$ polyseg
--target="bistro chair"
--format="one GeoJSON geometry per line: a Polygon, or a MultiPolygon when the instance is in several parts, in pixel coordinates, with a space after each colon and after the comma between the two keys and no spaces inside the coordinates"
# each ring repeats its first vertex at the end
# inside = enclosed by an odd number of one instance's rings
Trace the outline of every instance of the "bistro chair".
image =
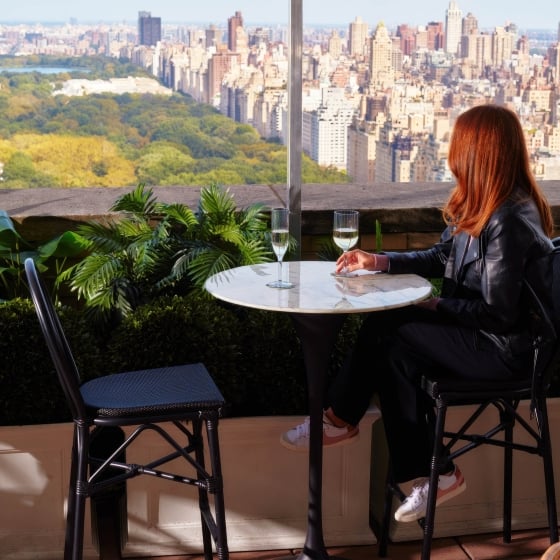
{"type": "MultiPolygon", "coordinates": [[[[503,541],[510,544],[512,533],[512,490],[513,450],[520,451],[539,456],[542,460],[546,495],[550,544],[559,541],[551,443],[546,399],[551,377],[560,368],[560,346],[556,334],[560,316],[560,249],[556,248],[552,258],[551,271],[553,276],[554,322],[550,321],[541,303],[530,286],[526,283],[526,291],[538,309],[531,321],[536,338],[532,369],[524,380],[508,381],[461,381],[450,379],[434,379],[425,373],[421,381],[423,391],[433,403],[433,417],[435,433],[426,516],[418,521],[423,530],[422,560],[429,560],[435,521],[437,488],[440,471],[448,458],[453,460],[481,445],[493,445],[504,449],[503,494],[503,541]],[[449,406],[475,405],[475,409],[461,427],[453,431],[446,429],[446,414],[449,406]],[[497,413],[496,422],[487,432],[479,433],[475,424],[478,418],[492,410],[497,413]],[[520,402],[529,399],[531,419],[535,420],[534,426],[526,420],[518,409],[520,402]],[[525,438],[514,436],[514,426],[518,426],[525,438]]],[[[402,502],[406,496],[392,478],[389,465],[381,524],[373,518],[372,527],[377,534],[379,557],[386,557],[389,539],[389,532],[395,497],[402,502]]]]}
{"type": "Polygon", "coordinates": [[[64,560],[82,560],[84,525],[86,499],[98,496],[108,489],[139,475],[148,475],[196,487],[201,515],[204,558],[210,560],[213,555],[213,543],[219,560],[227,560],[228,552],[218,431],[218,423],[225,405],[223,397],[203,364],[198,363],[111,374],[82,383],[69,345],[56,312],[32,259],[26,259],[25,270],[37,316],[61,385],[73,418],[74,428],[66,525],[64,560]],[[151,459],[147,464],[127,463],[125,457],[127,448],[144,433],[157,433],[169,446],[169,454],[151,459]],[[106,456],[95,455],[98,441],[103,438],[103,432],[121,428],[127,433],[122,443],[106,456]],[[165,470],[167,464],[177,458],[183,458],[192,477],[165,470]],[[203,426],[207,440],[210,469],[205,466],[203,426]]]}

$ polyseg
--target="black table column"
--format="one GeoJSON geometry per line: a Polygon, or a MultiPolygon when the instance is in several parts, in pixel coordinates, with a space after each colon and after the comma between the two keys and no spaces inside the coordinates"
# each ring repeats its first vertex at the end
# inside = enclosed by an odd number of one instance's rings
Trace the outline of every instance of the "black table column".
{"type": "Polygon", "coordinates": [[[297,560],[327,560],[329,557],[324,544],[322,522],[322,480],[323,452],[322,437],[323,433],[322,424],[323,407],[325,392],[325,381],[328,373],[332,352],[345,317],[343,314],[292,314],[296,331],[300,339],[306,368],[308,389],[310,425],[309,462],[309,502],[307,534],[303,550],[297,560]]]}

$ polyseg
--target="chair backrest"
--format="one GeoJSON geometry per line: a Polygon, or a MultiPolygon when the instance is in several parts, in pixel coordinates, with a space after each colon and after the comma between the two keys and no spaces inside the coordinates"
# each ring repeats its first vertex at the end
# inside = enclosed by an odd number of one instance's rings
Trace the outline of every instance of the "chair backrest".
{"type": "Polygon", "coordinates": [[[560,367],[560,238],[555,238],[553,242],[555,248],[551,255],[549,272],[551,276],[551,300],[546,307],[528,283],[526,284],[532,303],[532,307],[535,312],[532,323],[532,327],[536,336],[535,355],[535,360],[533,368],[531,405],[531,411],[540,425],[542,411],[539,406],[540,399],[546,397],[552,377],[560,367]]]}
{"type": "Polygon", "coordinates": [[[552,240],[554,247],[554,251],[552,255],[552,263],[551,267],[552,281],[552,293],[553,315],[552,320],[557,331],[560,335],[560,236],[552,240]]]}
{"type": "Polygon", "coordinates": [[[54,306],[33,260],[29,257],[24,264],[30,292],[42,332],[57,373],[58,378],[74,420],[81,420],[86,418],[86,408],[80,392],[80,376],[72,353],[54,306]]]}

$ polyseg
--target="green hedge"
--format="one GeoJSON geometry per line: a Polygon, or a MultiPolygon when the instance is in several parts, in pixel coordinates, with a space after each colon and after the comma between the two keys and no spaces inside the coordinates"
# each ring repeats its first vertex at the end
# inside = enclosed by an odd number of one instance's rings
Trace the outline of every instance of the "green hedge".
{"type": "MultiPolygon", "coordinates": [[[[0,304],[0,425],[18,425],[66,421],[70,419],[65,400],[55,375],[50,357],[42,335],[34,308],[30,300],[22,299],[16,299],[0,304]]],[[[61,319],[68,339],[75,351],[76,361],[85,378],[96,375],[102,358],[96,339],[81,315],[74,310],[63,308],[61,312],[61,319]]]]}
{"type": "MultiPolygon", "coordinates": [[[[305,414],[307,410],[305,371],[299,342],[289,315],[241,308],[203,297],[193,295],[185,297],[164,297],[139,308],[114,331],[102,340],[92,329],[81,312],[68,308],[61,308],[61,319],[81,373],[84,379],[115,372],[200,361],[206,365],[228,402],[230,416],[252,416],[282,414],[305,414]]],[[[31,301],[22,299],[7,301],[0,306],[0,425],[34,424],[66,421],[70,420],[31,301]]],[[[351,346],[360,319],[356,316],[348,320],[341,334],[333,359],[333,374],[351,346]]]]}

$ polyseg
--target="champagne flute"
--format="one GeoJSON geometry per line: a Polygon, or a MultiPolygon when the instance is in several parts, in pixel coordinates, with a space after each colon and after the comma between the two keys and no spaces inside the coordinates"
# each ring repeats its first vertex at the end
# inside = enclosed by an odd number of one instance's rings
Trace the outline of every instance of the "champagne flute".
{"type": "MultiPolygon", "coordinates": [[[[347,251],[353,247],[358,242],[359,216],[358,211],[352,210],[334,210],[333,235],[333,241],[343,252],[345,258],[347,251]]],[[[345,269],[338,274],[338,276],[353,276],[346,271],[346,260],[345,262],[345,269]]]]}
{"type": "Polygon", "coordinates": [[[283,281],[282,276],[282,264],[283,258],[287,250],[289,242],[289,210],[285,208],[275,208],[271,210],[271,229],[272,247],[278,261],[278,279],[266,285],[274,288],[291,288],[294,286],[292,282],[283,281]]]}

